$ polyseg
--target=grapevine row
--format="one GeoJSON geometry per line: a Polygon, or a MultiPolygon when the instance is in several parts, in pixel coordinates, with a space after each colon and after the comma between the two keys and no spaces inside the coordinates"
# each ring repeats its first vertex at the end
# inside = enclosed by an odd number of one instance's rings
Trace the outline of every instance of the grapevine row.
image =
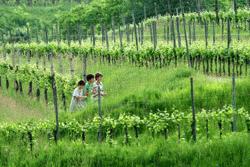
{"type": "MultiPolygon", "coordinates": [[[[107,134],[105,137],[107,142],[112,142],[116,136],[123,132],[124,134],[124,143],[128,144],[130,141],[132,131],[134,131],[134,137],[138,138],[141,133],[148,132],[154,136],[157,135],[164,135],[167,140],[170,133],[175,134],[177,128],[178,130],[178,139],[181,140],[181,130],[182,128],[185,134],[190,132],[189,128],[192,123],[192,116],[191,112],[181,112],[175,109],[170,112],[164,111],[159,111],[155,113],[151,113],[143,118],[135,115],[120,114],[116,119],[109,116],[103,117],[102,122],[99,116],[95,116],[93,119],[84,121],[84,123],[81,123],[74,119],[66,122],[61,122],[59,123],[61,137],[68,136],[72,141],[81,138],[85,142],[87,133],[96,133],[101,124],[103,133],[107,134]]],[[[48,135],[49,140],[53,140],[55,124],[53,122],[46,120],[48,121],[16,123],[4,123],[0,124],[0,132],[2,136],[10,141],[19,137],[23,137],[27,136],[32,141],[42,135],[48,135]]],[[[206,134],[207,138],[210,138],[210,127],[217,124],[221,138],[223,131],[226,131],[228,125],[232,125],[233,113],[233,108],[226,106],[222,109],[210,111],[203,110],[197,114],[198,127],[199,131],[198,132],[202,135],[206,134]]],[[[238,121],[244,125],[241,131],[250,131],[250,114],[243,108],[237,110],[238,121]]]]}
{"type": "MultiPolygon", "coordinates": [[[[24,92],[23,91],[23,86],[25,83],[29,83],[29,90],[28,95],[32,95],[34,91],[35,89],[36,91],[36,95],[37,99],[40,99],[40,94],[41,90],[44,90],[44,98],[47,104],[49,100],[49,96],[48,91],[50,87],[51,89],[51,74],[48,70],[40,69],[36,68],[36,67],[31,65],[17,66],[13,66],[5,62],[0,62],[0,87],[2,87],[4,80],[5,82],[6,88],[9,89],[10,85],[11,84],[13,84],[16,91],[16,92],[20,92],[21,96],[24,92]],[[10,81],[15,81],[12,83],[10,83],[10,81]]],[[[67,110],[66,101],[66,97],[69,97],[77,82],[78,78],[75,77],[73,78],[66,75],[63,75],[56,73],[55,76],[57,88],[58,95],[62,98],[64,109],[67,110]]]]}
{"type": "Polygon", "coordinates": [[[214,73],[222,75],[228,73],[230,76],[234,65],[238,74],[248,73],[248,67],[250,56],[250,46],[245,42],[233,43],[230,49],[228,49],[225,43],[205,46],[203,43],[195,43],[190,46],[188,53],[184,46],[175,48],[169,45],[161,45],[156,49],[150,46],[145,45],[138,50],[133,46],[129,45],[121,49],[117,46],[114,46],[109,50],[100,46],[80,45],[76,43],[74,43],[69,46],[64,43],[58,44],[53,42],[48,44],[43,43],[17,44],[8,44],[1,48],[1,51],[5,58],[7,54],[13,54],[16,56],[22,55],[32,57],[36,57],[40,58],[46,56],[51,52],[55,57],[59,55],[65,55],[65,57],[71,57],[68,55],[83,57],[94,60],[101,63],[115,64],[118,63],[129,63],[141,67],[154,67],[161,68],[173,64],[176,66],[180,63],[187,63],[191,59],[193,66],[196,70],[203,70],[204,73],[214,73]]]}

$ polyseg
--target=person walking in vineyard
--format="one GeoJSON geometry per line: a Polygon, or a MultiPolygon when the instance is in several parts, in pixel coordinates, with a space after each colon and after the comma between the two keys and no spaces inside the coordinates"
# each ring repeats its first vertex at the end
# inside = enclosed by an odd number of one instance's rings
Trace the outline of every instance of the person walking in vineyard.
{"type": "Polygon", "coordinates": [[[86,78],[87,80],[87,82],[85,86],[84,95],[87,96],[87,100],[89,103],[91,96],[92,98],[93,83],[95,82],[95,78],[93,74],[88,74],[86,78]]]}
{"type": "Polygon", "coordinates": [[[70,107],[70,111],[73,112],[77,109],[83,108],[84,106],[84,100],[88,97],[84,96],[83,95],[83,91],[85,84],[86,83],[82,80],[78,82],[78,84],[77,88],[74,89],[72,96],[70,107]]]}
{"type": "Polygon", "coordinates": [[[98,100],[98,86],[100,89],[100,94],[102,97],[107,95],[104,91],[104,87],[102,81],[103,75],[100,73],[96,73],[95,76],[95,81],[93,85],[93,91],[92,89],[93,98],[94,100],[98,100]]]}

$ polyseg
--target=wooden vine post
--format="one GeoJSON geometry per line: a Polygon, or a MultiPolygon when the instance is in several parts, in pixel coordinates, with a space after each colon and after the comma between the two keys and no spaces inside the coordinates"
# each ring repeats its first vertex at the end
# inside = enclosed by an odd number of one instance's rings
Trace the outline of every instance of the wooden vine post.
{"type": "Polygon", "coordinates": [[[126,21],[124,16],[122,16],[122,21],[123,31],[126,35],[126,39],[128,43],[128,39],[127,28],[126,21]]]}
{"type": "Polygon", "coordinates": [[[163,28],[163,40],[166,41],[167,39],[167,30],[166,23],[164,23],[163,28]]]}
{"type": "MultiPolygon", "coordinates": [[[[62,53],[58,53],[58,57],[59,67],[59,71],[62,75],[64,72],[64,71],[63,68],[64,70],[63,66],[62,57],[63,57],[62,53]]],[[[60,46],[61,42],[61,28],[59,22],[57,27],[58,29],[57,33],[58,31],[57,38],[57,45],[60,46]]]]}
{"type": "MultiPolygon", "coordinates": [[[[46,26],[44,30],[45,36],[44,35],[45,38],[44,40],[47,44],[48,42],[48,30],[46,26]]],[[[46,68],[46,63],[47,65],[46,60],[47,62],[46,56],[48,55],[43,55],[43,67],[45,72],[46,68]]]]}
{"type": "Polygon", "coordinates": [[[98,86],[98,113],[100,121],[98,131],[98,142],[101,143],[102,141],[102,126],[103,116],[101,108],[101,90],[99,84],[98,86]]]}
{"type": "Polygon", "coordinates": [[[149,23],[148,28],[149,29],[151,42],[153,43],[153,24],[151,23],[149,23]]]}
{"type": "Polygon", "coordinates": [[[157,26],[156,21],[153,21],[153,40],[154,48],[156,51],[157,45],[157,26]]]}
{"type": "Polygon", "coordinates": [[[224,20],[225,19],[221,18],[221,39],[223,42],[224,38],[224,20]]]}
{"type": "MultiPolygon", "coordinates": [[[[144,25],[143,20],[141,23],[141,29],[142,27],[141,32],[141,37],[142,35],[141,39],[142,37],[141,41],[141,45],[143,45],[144,39],[144,30],[145,28],[146,30],[146,25],[144,29],[144,25]]],[[[144,22],[147,18],[147,10],[145,0],[143,2],[143,10],[144,22]]]]}
{"type": "Polygon", "coordinates": [[[83,44],[82,43],[82,33],[80,24],[78,21],[77,26],[77,37],[79,45],[83,44]]]}
{"type": "Polygon", "coordinates": [[[189,63],[188,62],[189,67],[193,68],[191,67],[193,67],[193,63],[191,55],[189,53],[189,48],[187,36],[186,27],[186,21],[184,12],[182,12],[183,22],[184,36],[185,38],[186,52],[187,57],[188,55],[189,63]]]}
{"type": "Polygon", "coordinates": [[[196,140],[196,115],[195,111],[194,96],[194,88],[193,83],[193,79],[191,76],[190,80],[191,88],[191,95],[192,109],[192,127],[191,125],[192,129],[192,137],[194,142],[196,142],[197,138],[196,140]]]}
{"type": "Polygon", "coordinates": [[[158,14],[157,5],[155,1],[154,4],[155,16],[157,19],[158,20],[159,19],[158,14]]]}
{"type": "Polygon", "coordinates": [[[196,0],[197,10],[198,15],[200,15],[201,9],[201,4],[200,0],[196,0]]]}
{"type": "MultiPolygon", "coordinates": [[[[84,81],[86,82],[86,77],[87,61],[87,55],[85,54],[80,56],[83,58],[82,59],[82,69],[83,71],[82,76],[84,81]]],[[[79,45],[82,46],[82,30],[79,22],[78,21],[77,28],[78,31],[77,36],[79,45]]],[[[66,102],[64,102],[65,110],[66,112],[66,102]]],[[[65,93],[63,98],[66,99],[65,95],[65,93]]],[[[79,52],[78,54],[80,54],[79,52]]]]}
{"type": "Polygon", "coordinates": [[[190,39],[188,39],[190,46],[192,43],[192,30],[191,26],[192,28],[192,23],[190,19],[188,22],[188,38],[190,39]]]}
{"type": "Polygon", "coordinates": [[[237,0],[233,0],[233,6],[234,10],[235,18],[236,23],[238,23],[238,7],[237,0]]]}
{"type": "Polygon", "coordinates": [[[235,20],[237,31],[237,38],[239,42],[240,39],[240,29],[238,17],[238,7],[237,0],[233,0],[233,4],[234,12],[235,20]]]}
{"type": "Polygon", "coordinates": [[[232,60],[233,70],[232,72],[234,76],[235,71],[234,66],[235,68],[234,58],[235,60],[234,56],[233,59],[230,55],[230,50],[232,38],[231,37],[231,31],[230,20],[228,17],[227,22],[227,41],[228,57],[228,76],[231,76],[231,68],[230,70],[231,66],[231,58],[232,60]]]}
{"type": "Polygon", "coordinates": [[[213,35],[213,45],[215,45],[216,39],[216,34],[215,25],[215,21],[212,21],[212,29],[213,33],[212,31],[213,35]]]}
{"type": "MultiPolygon", "coordinates": [[[[5,62],[6,60],[6,52],[5,47],[6,45],[4,35],[2,32],[2,36],[3,48],[3,58],[5,62]]],[[[0,76],[0,84],[1,86],[0,87],[2,87],[2,76],[0,76]]]]}
{"type": "Polygon", "coordinates": [[[59,119],[58,108],[58,104],[57,91],[56,82],[54,68],[53,61],[53,57],[52,53],[49,53],[50,60],[51,66],[51,83],[53,95],[53,100],[55,115],[55,122],[56,124],[54,134],[55,141],[57,144],[59,137],[59,119]]]}
{"type": "MultiPolygon", "coordinates": [[[[39,102],[40,100],[40,93],[41,95],[39,84],[39,78],[36,84],[36,97],[39,102]]],[[[37,50],[34,54],[35,54],[36,60],[36,68],[39,69],[40,58],[40,54],[37,50]]],[[[36,42],[39,43],[40,42],[38,36],[38,29],[36,29],[36,42]]]]}
{"type": "Polygon", "coordinates": [[[95,30],[95,25],[93,25],[91,26],[92,36],[92,44],[94,48],[96,44],[95,30]]]}
{"type": "Polygon", "coordinates": [[[70,29],[70,25],[68,25],[67,28],[67,41],[69,47],[71,44],[71,38],[70,29]]]}
{"type": "MultiPolygon", "coordinates": [[[[57,44],[59,48],[61,44],[61,30],[59,22],[57,25],[57,44]]],[[[59,67],[59,71],[62,75],[64,73],[63,68],[62,55],[63,54],[59,52],[58,55],[59,67]]],[[[61,98],[63,103],[64,112],[65,111],[67,110],[66,103],[66,96],[64,90],[62,90],[61,94],[61,98]]]]}
{"type": "Polygon", "coordinates": [[[141,22],[141,45],[145,44],[144,43],[144,24],[145,23],[141,22]]]}
{"type": "MultiPolygon", "coordinates": [[[[11,36],[10,37],[12,44],[13,49],[11,53],[13,54],[11,54],[12,58],[12,64],[13,68],[15,68],[16,73],[18,70],[18,66],[16,64],[16,55],[18,51],[18,49],[17,51],[14,47],[15,41],[16,39],[13,38],[12,34],[10,34],[11,36]]],[[[17,93],[19,89],[19,85],[16,77],[15,76],[14,82],[14,86],[16,93],[17,93]]]]}
{"type": "Polygon", "coordinates": [[[166,27],[166,38],[168,44],[169,42],[171,37],[170,36],[170,23],[169,19],[168,19],[166,27]]]}
{"type": "Polygon", "coordinates": [[[176,18],[176,27],[177,31],[178,43],[178,47],[181,47],[181,39],[180,26],[180,20],[178,15],[176,18]]]}
{"type": "Polygon", "coordinates": [[[9,32],[11,44],[12,48],[13,48],[10,53],[11,54],[12,66],[15,67],[15,55],[16,55],[14,46],[15,42],[14,43],[15,39],[13,37],[11,30],[9,32]]]}
{"type": "MultiPolygon", "coordinates": [[[[47,85],[45,85],[44,94],[44,95],[46,106],[48,106],[48,89],[47,85]]],[[[45,27],[45,40],[48,45],[48,34],[47,27],[45,27]]],[[[44,71],[46,71],[46,55],[43,56],[44,62],[44,71]]]]}
{"type": "Polygon", "coordinates": [[[127,43],[130,43],[130,28],[129,24],[126,24],[126,39],[127,43]]]}
{"type": "Polygon", "coordinates": [[[71,54],[69,56],[70,66],[70,70],[71,78],[74,78],[74,67],[73,63],[74,55],[72,53],[68,53],[71,54]]]}
{"type": "Polygon", "coordinates": [[[144,20],[148,19],[147,18],[146,4],[146,1],[145,3],[146,0],[144,0],[143,3],[143,8],[144,20]]]}
{"type": "Polygon", "coordinates": [[[102,46],[104,46],[105,42],[105,33],[104,24],[102,22],[101,26],[101,30],[102,42],[102,46]]]}
{"type": "MultiPolygon", "coordinates": [[[[20,48],[18,51],[18,63],[17,67],[19,67],[21,64],[21,60],[22,54],[20,48]]],[[[22,82],[20,79],[18,83],[19,89],[19,91],[22,96],[23,93],[22,82]]],[[[18,71],[18,68],[17,69],[18,71]]]]}
{"type": "Polygon", "coordinates": [[[82,73],[83,77],[83,79],[86,83],[87,79],[86,77],[87,69],[87,55],[86,54],[82,56],[83,60],[82,58],[82,63],[83,67],[82,65],[83,71],[83,75],[82,73]]]}
{"type": "MultiPolygon", "coordinates": [[[[29,82],[29,84],[28,95],[31,96],[32,96],[33,88],[33,83],[31,79],[29,82]]],[[[30,30],[28,24],[26,28],[27,28],[28,43],[29,45],[31,41],[30,34],[30,30]]],[[[27,56],[27,60],[28,64],[30,64],[31,58],[31,50],[28,50],[27,54],[26,52],[27,56]]]]}
{"type": "MultiPolygon", "coordinates": [[[[9,87],[9,79],[7,75],[6,76],[6,88],[8,91],[9,87]]],[[[5,60],[7,60],[7,57],[8,55],[5,51],[5,60]]]]}
{"type": "Polygon", "coordinates": [[[138,49],[138,40],[137,31],[135,19],[134,11],[133,9],[132,15],[133,23],[135,35],[136,48],[138,52],[139,47],[138,49]]]}
{"type": "Polygon", "coordinates": [[[173,15],[171,13],[171,2],[170,1],[172,0],[167,0],[167,7],[169,15],[173,15]]]}
{"type": "Polygon", "coordinates": [[[36,42],[39,43],[39,31],[37,27],[36,32],[36,42]]]}
{"type": "MultiPolygon", "coordinates": [[[[106,44],[106,48],[108,52],[109,50],[109,39],[107,27],[105,25],[105,34],[106,44]]],[[[108,63],[111,63],[110,54],[108,57],[108,63]]]]}
{"type": "MultiPolygon", "coordinates": [[[[208,24],[206,18],[204,21],[204,27],[205,31],[204,29],[205,35],[205,44],[207,50],[208,44],[208,24]]],[[[209,58],[208,57],[204,58],[206,59],[206,66],[205,73],[208,74],[209,72],[209,58]]]]}
{"type": "Polygon", "coordinates": [[[111,24],[112,28],[112,36],[113,42],[115,45],[116,41],[116,37],[115,28],[115,23],[113,15],[112,17],[111,21],[112,20],[111,24]]]}
{"type": "Polygon", "coordinates": [[[215,6],[216,20],[217,24],[219,24],[219,7],[218,0],[215,0],[215,6]]]}
{"type": "Polygon", "coordinates": [[[51,41],[54,41],[54,25],[52,23],[51,32],[51,39],[50,37],[51,41]]]}
{"type": "MultiPolygon", "coordinates": [[[[74,70],[73,61],[74,55],[72,53],[68,53],[69,55],[70,69],[71,78],[74,78],[74,70]]],[[[69,48],[71,45],[71,41],[69,27],[68,25],[68,32],[67,39],[69,48]]]]}
{"type": "MultiPolygon", "coordinates": [[[[232,79],[232,107],[233,113],[232,130],[234,132],[236,132],[237,128],[236,123],[237,119],[236,106],[236,89],[235,72],[235,62],[233,57],[232,60],[233,58],[233,62],[232,65],[233,63],[232,79]]],[[[231,41],[232,43],[231,33],[230,18],[227,18],[227,32],[228,30],[227,37],[227,43],[228,57],[230,57],[231,41]]]]}
{"type": "Polygon", "coordinates": [[[233,117],[233,124],[232,131],[235,132],[237,131],[237,118],[236,103],[236,82],[235,75],[233,72],[232,79],[232,101],[233,117]]]}
{"type": "Polygon", "coordinates": [[[193,21],[193,41],[196,41],[196,22],[197,22],[195,18],[193,21]]]}
{"type": "Polygon", "coordinates": [[[176,42],[175,31],[174,20],[172,16],[171,17],[171,29],[172,33],[171,31],[172,35],[173,45],[173,49],[175,60],[175,67],[177,67],[177,61],[176,46],[176,42]]]}
{"type": "Polygon", "coordinates": [[[119,37],[120,45],[120,49],[124,48],[123,47],[123,33],[121,29],[121,26],[119,24],[119,37]]]}

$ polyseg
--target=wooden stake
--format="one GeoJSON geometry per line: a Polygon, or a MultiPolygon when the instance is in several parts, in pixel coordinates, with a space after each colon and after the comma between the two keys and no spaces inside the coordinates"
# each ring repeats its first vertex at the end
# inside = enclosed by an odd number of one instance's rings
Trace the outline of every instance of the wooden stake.
{"type": "Polygon", "coordinates": [[[55,129],[55,141],[57,144],[59,137],[59,121],[58,106],[57,90],[55,76],[53,61],[53,58],[51,53],[49,53],[50,60],[51,66],[51,83],[53,95],[53,100],[55,115],[56,116],[55,119],[56,126],[55,129]]]}
{"type": "Polygon", "coordinates": [[[192,108],[192,133],[193,141],[196,142],[196,115],[195,111],[194,98],[194,90],[193,83],[193,79],[191,76],[190,80],[191,86],[191,94],[192,108]]]}

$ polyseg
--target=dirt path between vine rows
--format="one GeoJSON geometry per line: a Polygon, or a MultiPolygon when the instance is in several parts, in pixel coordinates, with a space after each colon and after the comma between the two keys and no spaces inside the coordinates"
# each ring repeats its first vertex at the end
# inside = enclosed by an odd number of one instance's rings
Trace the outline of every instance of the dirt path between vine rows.
{"type": "Polygon", "coordinates": [[[6,96],[2,95],[0,91],[0,122],[18,122],[30,120],[35,119],[41,119],[45,117],[44,112],[39,111],[39,109],[35,109],[28,106],[30,105],[23,104],[13,98],[6,96]]]}

